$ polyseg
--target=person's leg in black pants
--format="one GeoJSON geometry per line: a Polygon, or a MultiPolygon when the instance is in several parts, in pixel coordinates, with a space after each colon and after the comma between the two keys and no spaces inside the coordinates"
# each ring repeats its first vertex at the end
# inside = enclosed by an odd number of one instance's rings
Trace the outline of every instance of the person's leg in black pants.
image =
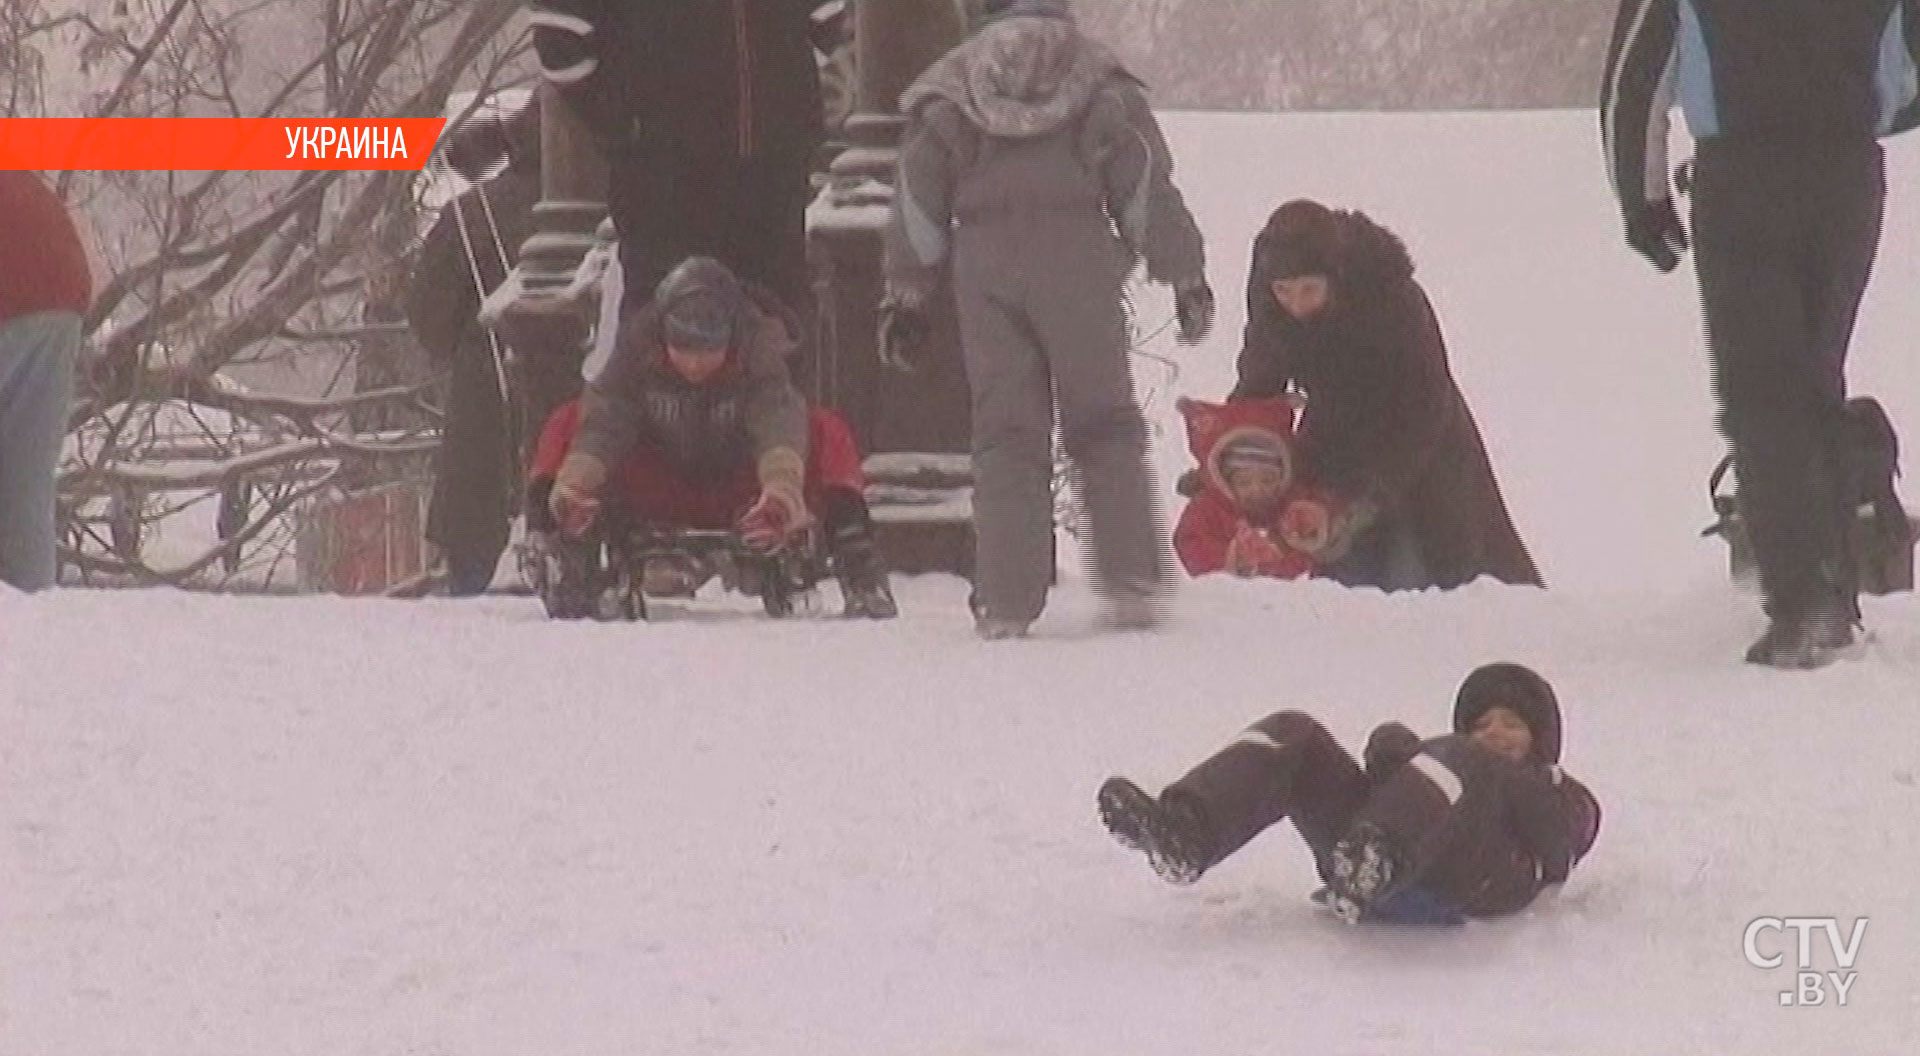
{"type": "Polygon", "coordinates": [[[1369,792],[1365,772],[1318,721],[1299,711],[1282,711],[1260,721],[1152,799],[1126,778],[1112,778],[1100,789],[1099,804],[1104,822],[1121,842],[1146,852],[1157,873],[1172,882],[1188,884],[1272,825],[1289,818],[1312,853],[1322,880],[1330,882],[1332,851],[1369,792]]]}
{"type": "Polygon", "coordinates": [[[1770,628],[1747,658],[1777,666],[1814,666],[1851,637],[1855,590],[1844,560],[1844,513],[1836,455],[1845,398],[1843,370],[1846,340],[1877,242],[1880,186],[1876,146],[1870,178],[1821,151],[1812,165],[1803,154],[1703,141],[1697,158],[1693,218],[1696,259],[1722,429],[1731,443],[1740,483],[1740,506],[1753,542],[1770,628]]]}
{"type": "Polygon", "coordinates": [[[509,536],[511,482],[509,478],[512,463],[508,449],[509,428],[494,356],[485,330],[477,323],[466,328],[454,351],[447,411],[441,445],[435,456],[434,480],[429,505],[426,538],[440,549],[446,560],[447,592],[455,597],[481,594],[487,589],[509,536]]]}

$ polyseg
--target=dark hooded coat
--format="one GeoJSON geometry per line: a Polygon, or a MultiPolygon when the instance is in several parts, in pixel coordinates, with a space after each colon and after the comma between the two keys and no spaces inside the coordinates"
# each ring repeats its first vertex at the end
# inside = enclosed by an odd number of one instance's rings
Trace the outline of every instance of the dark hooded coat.
{"type": "Polygon", "coordinates": [[[1328,574],[1353,585],[1455,587],[1487,574],[1507,583],[1541,585],[1541,577],[1510,519],[1474,418],[1449,369],[1441,328],[1402,240],[1358,211],[1331,211],[1311,202],[1294,202],[1278,209],[1257,239],[1247,289],[1248,316],[1233,398],[1273,397],[1297,387],[1307,396],[1298,439],[1307,474],[1345,501],[1374,503],[1380,515],[1328,574]],[[1287,273],[1328,275],[1332,299],[1326,311],[1309,321],[1294,320],[1271,295],[1271,281],[1287,273]],[[1418,550],[1422,582],[1387,582],[1386,557],[1398,533],[1418,550]]]}

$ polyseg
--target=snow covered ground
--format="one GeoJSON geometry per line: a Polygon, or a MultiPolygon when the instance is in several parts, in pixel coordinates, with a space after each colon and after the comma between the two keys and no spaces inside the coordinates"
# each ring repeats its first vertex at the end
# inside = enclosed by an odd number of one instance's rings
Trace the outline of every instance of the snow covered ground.
{"type": "MultiPolygon", "coordinates": [[[[1092,600],[1069,586],[1032,641],[984,647],[968,634],[961,582],[934,576],[900,583],[905,616],[892,624],[768,623],[747,607],[709,601],[653,627],[548,624],[526,598],[471,602],[221,598],[164,592],[0,594],[0,1054],[592,1056],[603,1054],[1340,1054],[1909,1053],[1920,1022],[1920,717],[1920,601],[1869,598],[1867,656],[1811,675],[1757,671],[1737,661],[1759,617],[1725,582],[1722,550],[1693,536],[1707,518],[1703,477],[1716,456],[1690,280],[1657,276],[1620,243],[1588,113],[1456,116],[1198,116],[1169,119],[1183,183],[1211,238],[1221,333],[1182,359],[1181,392],[1218,396],[1230,379],[1247,242],[1273,203],[1299,193],[1363,207],[1406,236],[1432,292],[1518,522],[1555,588],[1389,597],[1313,584],[1194,583],[1176,625],[1156,637],[1091,635],[1092,600]],[[1097,825],[1092,790],[1113,771],[1158,786],[1268,710],[1305,707],[1352,745],[1386,716],[1438,729],[1460,675],[1492,657],[1528,661],[1555,681],[1568,712],[1568,761],[1608,809],[1599,845],[1558,899],[1521,917],[1444,934],[1346,930],[1309,906],[1310,866],[1287,830],[1270,833],[1191,889],[1167,889],[1097,825]],[[1742,956],[1746,922],[1763,917],[1869,918],[1847,1007],[1782,1008],[1795,956],[1792,932],[1761,939],[1786,965],[1762,971],[1742,956]]],[[[1920,140],[1895,144],[1889,230],[1856,345],[1857,387],[1882,396],[1909,438],[1919,437],[1920,140]]],[[[1162,469],[1185,461],[1171,421],[1162,469]]],[[[1816,968],[1835,967],[1816,931],[1816,968]]]]}

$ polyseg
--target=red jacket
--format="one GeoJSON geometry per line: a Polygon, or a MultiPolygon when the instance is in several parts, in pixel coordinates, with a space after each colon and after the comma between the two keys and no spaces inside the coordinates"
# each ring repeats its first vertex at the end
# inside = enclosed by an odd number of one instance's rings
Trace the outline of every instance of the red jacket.
{"type": "Polygon", "coordinates": [[[63,204],[34,172],[21,170],[0,170],[0,323],[30,314],[52,311],[84,312],[91,302],[92,282],[85,252],[73,222],[63,204]]]}
{"type": "Polygon", "coordinates": [[[1282,523],[1288,498],[1301,497],[1311,490],[1293,483],[1271,517],[1253,524],[1231,497],[1219,464],[1227,445],[1252,433],[1260,434],[1281,453],[1283,475],[1293,481],[1292,445],[1294,405],[1284,397],[1213,404],[1184,398],[1177,405],[1186,420],[1190,449],[1201,466],[1202,490],[1188,504],[1175,527],[1174,548],[1190,576],[1226,571],[1241,575],[1294,579],[1313,570],[1310,557],[1283,541],[1282,523]]]}

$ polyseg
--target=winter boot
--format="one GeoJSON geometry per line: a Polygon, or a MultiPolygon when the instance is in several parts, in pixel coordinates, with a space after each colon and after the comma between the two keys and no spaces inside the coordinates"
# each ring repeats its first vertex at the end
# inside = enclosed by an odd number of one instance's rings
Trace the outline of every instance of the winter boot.
{"type": "Polygon", "coordinates": [[[1115,776],[1104,781],[1097,794],[1097,804],[1103,824],[1122,845],[1145,853],[1154,872],[1170,884],[1193,884],[1211,864],[1211,841],[1207,825],[1196,805],[1182,798],[1155,800],[1127,778],[1115,776]]]}
{"type": "Polygon", "coordinates": [[[844,599],[843,616],[850,618],[891,619],[899,613],[891,591],[888,574],[880,558],[874,536],[871,515],[863,497],[852,490],[839,489],[829,495],[823,518],[830,559],[844,599]]]}
{"type": "Polygon", "coordinates": [[[1332,877],[1326,904],[1347,923],[1359,923],[1368,916],[1369,908],[1385,900],[1396,891],[1396,882],[1404,879],[1403,863],[1397,850],[1384,832],[1372,823],[1360,822],[1339,842],[1332,853],[1332,877]]]}
{"type": "Polygon", "coordinates": [[[1772,619],[1766,631],[1750,646],[1745,655],[1746,662],[1787,670],[1811,670],[1824,667],[1840,657],[1855,641],[1854,623],[1847,615],[1836,613],[1815,613],[1797,616],[1785,616],[1772,619]]]}
{"type": "Polygon", "coordinates": [[[969,593],[968,606],[975,622],[975,633],[981,640],[992,642],[1027,637],[1031,621],[997,616],[989,613],[981,602],[977,593],[969,593]]]}
{"type": "Polygon", "coordinates": [[[871,531],[865,525],[855,524],[843,527],[831,540],[833,563],[844,600],[843,616],[850,618],[891,619],[899,613],[891,590],[888,575],[880,560],[871,531]]]}
{"type": "Polygon", "coordinates": [[[1165,620],[1165,612],[1160,600],[1151,594],[1139,593],[1116,594],[1106,600],[1101,619],[1101,625],[1107,629],[1120,632],[1141,631],[1151,631],[1161,626],[1165,620]]]}
{"type": "Polygon", "coordinates": [[[1031,625],[1025,621],[983,616],[975,620],[975,633],[982,641],[995,642],[1027,637],[1031,625]]]}
{"type": "Polygon", "coordinates": [[[527,541],[528,555],[524,566],[530,583],[541,599],[549,617],[563,620],[582,619],[597,615],[604,585],[597,542],[568,539],[556,532],[535,531],[530,533],[527,541]]]}

